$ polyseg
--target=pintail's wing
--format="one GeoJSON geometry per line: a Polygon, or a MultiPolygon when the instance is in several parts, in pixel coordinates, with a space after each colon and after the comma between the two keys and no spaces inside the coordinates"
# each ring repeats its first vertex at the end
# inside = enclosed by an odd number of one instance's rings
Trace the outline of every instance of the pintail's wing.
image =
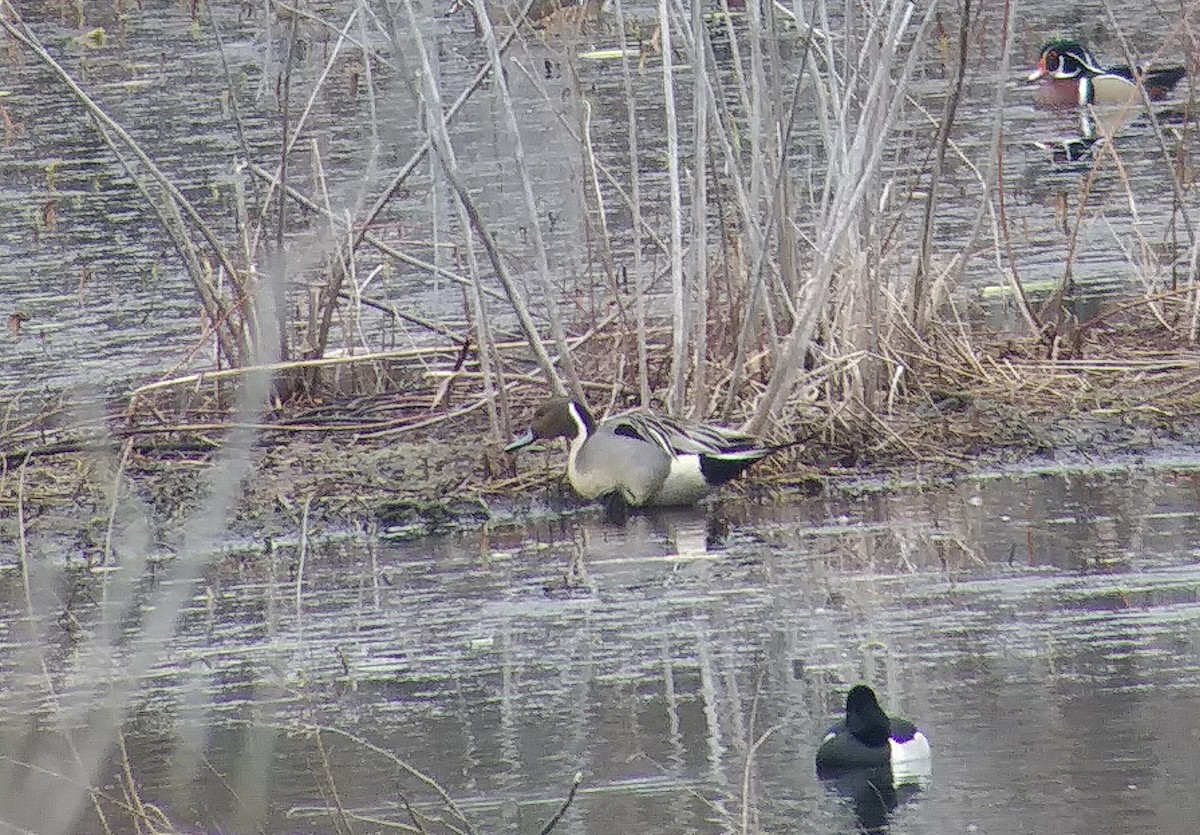
{"type": "Polygon", "coordinates": [[[615,417],[605,421],[605,426],[612,429],[616,434],[639,439],[654,444],[673,456],[694,454],[710,458],[751,461],[761,458],[770,452],[770,448],[763,445],[751,436],[731,430],[707,425],[686,424],[670,418],[639,412],[615,417]]]}

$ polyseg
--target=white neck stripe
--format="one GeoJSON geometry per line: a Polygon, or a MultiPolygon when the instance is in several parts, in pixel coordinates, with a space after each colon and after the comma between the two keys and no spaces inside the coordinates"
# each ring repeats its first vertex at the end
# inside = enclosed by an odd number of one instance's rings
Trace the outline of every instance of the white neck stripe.
{"type": "Polygon", "coordinates": [[[576,427],[576,438],[586,440],[589,434],[587,425],[581,414],[579,405],[574,401],[568,402],[568,410],[572,420],[576,427]]]}

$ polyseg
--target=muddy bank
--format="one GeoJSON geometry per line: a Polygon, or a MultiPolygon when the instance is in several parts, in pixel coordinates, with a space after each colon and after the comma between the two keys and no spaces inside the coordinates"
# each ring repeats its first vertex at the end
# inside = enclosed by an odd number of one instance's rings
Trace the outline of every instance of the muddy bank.
{"type": "MultiPolygon", "coordinates": [[[[253,475],[244,486],[229,529],[234,539],[295,538],[303,523],[311,535],[357,529],[410,538],[510,523],[530,513],[553,513],[586,507],[565,484],[563,445],[551,442],[515,457],[502,453],[503,439],[489,438],[481,411],[436,424],[421,432],[402,432],[366,437],[333,428],[323,432],[262,431],[248,453],[254,460],[253,475]]],[[[1064,403],[1028,408],[1006,400],[943,393],[894,412],[875,426],[815,437],[801,448],[784,451],[755,466],[752,479],[742,479],[721,490],[715,499],[779,500],[799,493],[872,489],[899,480],[951,477],[1034,462],[1074,463],[1121,459],[1136,467],[1138,456],[1169,457],[1171,449],[1194,445],[1200,423],[1196,413],[1173,413],[1157,405],[1144,384],[1104,394],[1110,407],[1081,410],[1064,403]]],[[[24,518],[26,536],[44,532],[71,544],[72,556],[92,562],[103,558],[114,484],[122,484],[122,507],[138,502],[149,510],[164,543],[202,496],[216,456],[223,454],[222,433],[212,431],[130,439],[125,446],[76,444],[76,450],[23,457],[11,446],[0,482],[0,537],[17,542],[17,519],[24,518]]]]}

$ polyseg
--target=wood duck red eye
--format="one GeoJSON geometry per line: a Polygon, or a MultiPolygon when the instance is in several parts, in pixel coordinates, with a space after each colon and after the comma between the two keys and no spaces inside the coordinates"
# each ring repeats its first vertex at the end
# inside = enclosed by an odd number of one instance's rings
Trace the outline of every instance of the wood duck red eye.
{"type": "Polygon", "coordinates": [[[1052,72],[1057,72],[1061,71],[1061,58],[1058,52],[1054,50],[1051,50],[1046,54],[1045,61],[1047,69],[1052,72]]]}

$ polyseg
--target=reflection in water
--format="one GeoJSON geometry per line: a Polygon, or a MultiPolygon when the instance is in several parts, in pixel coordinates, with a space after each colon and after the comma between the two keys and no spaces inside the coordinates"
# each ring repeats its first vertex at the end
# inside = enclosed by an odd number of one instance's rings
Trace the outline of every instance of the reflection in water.
{"type": "Polygon", "coordinates": [[[849,800],[860,830],[866,833],[881,833],[889,831],[890,814],[902,803],[909,801],[919,794],[921,787],[918,782],[895,784],[890,764],[874,768],[853,768],[819,775],[824,787],[849,800]]]}

